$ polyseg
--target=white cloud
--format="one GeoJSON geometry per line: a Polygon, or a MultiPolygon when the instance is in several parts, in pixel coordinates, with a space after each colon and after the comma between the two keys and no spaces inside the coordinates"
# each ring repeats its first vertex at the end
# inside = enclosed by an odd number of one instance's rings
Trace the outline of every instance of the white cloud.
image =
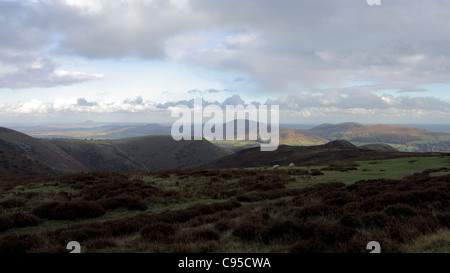
{"type": "Polygon", "coordinates": [[[248,50],[252,48],[255,49],[261,47],[266,43],[262,38],[261,36],[256,34],[257,33],[247,33],[243,34],[231,35],[224,39],[224,44],[226,47],[234,50],[239,49],[248,50]]]}
{"type": "Polygon", "coordinates": [[[77,99],[75,98],[56,98],[52,106],[52,108],[56,111],[63,111],[70,110],[73,105],[76,105],[77,101],[77,99]]]}
{"type": "Polygon", "coordinates": [[[7,113],[8,112],[12,114],[43,114],[47,113],[48,109],[46,105],[41,101],[37,99],[33,99],[33,100],[27,102],[21,103],[19,103],[15,105],[10,105],[6,106],[7,113]]]}
{"type": "MultiPolygon", "coordinates": [[[[382,9],[375,9],[363,3],[338,3],[330,0],[316,1],[287,1],[250,0],[245,2],[234,0],[223,1],[177,0],[130,0],[116,1],[42,0],[30,2],[3,2],[0,7],[6,19],[0,31],[2,42],[0,49],[32,51],[36,58],[45,58],[43,51],[51,45],[60,54],[68,54],[95,59],[102,58],[119,58],[131,56],[154,59],[172,58],[177,61],[223,71],[232,71],[254,81],[265,92],[286,92],[293,91],[292,87],[300,85],[311,87],[326,84],[338,84],[353,80],[366,80],[383,83],[412,82],[419,84],[450,82],[449,64],[450,50],[448,49],[450,26],[444,19],[450,16],[450,3],[440,0],[411,2],[402,0],[384,4],[382,9]],[[53,40],[54,35],[58,35],[61,39],[53,40]]],[[[2,85],[16,87],[21,86],[5,79],[2,85]]],[[[36,79],[23,87],[38,85],[36,79]]],[[[79,77],[80,81],[90,80],[96,77],[79,77]]],[[[70,84],[78,83],[73,79],[70,84]]]]}
{"type": "Polygon", "coordinates": [[[105,1],[93,0],[88,1],[82,0],[63,0],[66,4],[72,7],[74,7],[78,9],[82,12],[89,13],[97,13],[101,11],[103,7],[103,2],[105,1]]]}
{"type": "MultiPolygon", "coordinates": [[[[363,115],[387,113],[402,115],[402,110],[419,115],[433,111],[448,112],[450,102],[430,96],[398,96],[390,93],[428,92],[423,86],[450,84],[450,23],[450,2],[441,0],[421,1],[386,1],[381,8],[373,8],[361,2],[323,0],[319,1],[221,0],[123,0],[117,1],[99,0],[91,1],[69,0],[36,0],[32,1],[0,1],[0,88],[10,89],[45,87],[49,88],[109,79],[100,72],[85,72],[81,66],[71,69],[58,60],[82,60],[87,63],[101,59],[118,61],[114,68],[116,75],[131,73],[122,69],[120,61],[129,58],[136,60],[157,60],[162,63],[172,63],[204,78],[212,77],[217,86],[189,86],[193,93],[200,94],[209,88],[218,90],[239,89],[236,94],[277,98],[269,100],[293,111],[306,118],[312,118],[319,113],[305,108],[316,108],[326,115],[334,111],[350,115],[363,115]],[[350,86],[350,82],[367,82],[365,86],[350,86]],[[391,90],[382,95],[375,92],[391,90]]],[[[49,104],[36,94],[37,101],[22,100],[27,102],[1,106],[17,113],[75,112],[104,113],[126,112],[138,113],[170,106],[172,102],[160,104],[134,98],[99,101],[88,98],[84,90],[85,100],[61,98],[49,104]]],[[[148,78],[162,77],[168,86],[177,77],[166,72],[148,78]]],[[[165,91],[159,85],[153,93],[165,91]]],[[[105,87],[97,92],[108,92],[105,87]]]]}
{"type": "Polygon", "coordinates": [[[55,70],[49,76],[50,80],[53,82],[82,82],[96,79],[100,79],[104,78],[104,75],[100,74],[92,74],[81,72],[75,71],[55,70]]]}
{"type": "MultiPolygon", "coordinates": [[[[359,122],[392,123],[403,123],[412,119],[416,122],[446,122],[450,113],[450,102],[442,101],[427,97],[413,98],[405,96],[380,95],[373,107],[367,107],[367,102],[357,101],[366,99],[368,94],[364,93],[356,95],[350,92],[347,98],[343,97],[339,100],[325,99],[330,94],[333,99],[336,93],[322,90],[321,94],[317,91],[303,92],[296,95],[282,96],[274,100],[267,100],[264,105],[279,105],[282,122],[311,123],[340,122],[355,121],[359,122]],[[354,100],[351,108],[346,100],[354,100]]],[[[193,100],[168,102],[162,104],[147,100],[140,96],[123,100],[90,100],[83,98],[59,98],[50,103],[45,103],[38,99],[34,99],[24,102],[13,103],[0,105],[0,116],[8,120],[12,117],[33,118],[38,116],[45,115],[49,118],[64,118],[68,120],[80,117],[91,119],[107,120],[112,116],[125,118],[125,122],[141,121],[154,122],[156,117],[162,122],[174,121],[170,116],[170,111],[177,105],[186,105],[191,109],[193,105],[193,100]]],[[[235,95],[221,102],[203,101],[203,106],[214,104],[223,106],[227,104],[246,104],[239,95],[235,95]]],[[[259,105],[259,101],[251,104],[259,105]]]]}
{"type": "Polygon", "coordinates": [[[299,110],[312,107],[324,109],[325,112],[330,107],[334,107],[338,109],[365,109],[369,111],[373,109],[385,110],[393,108],[410,110],[419,109],[440,110],[450,112],[450,101],[443,100],[431,97],[425,97],[395,96],[388,94],[377,95],[363,88],[359,91],[357,87],[352,88],[346,88],[335,90],[325,90],[303,91],[296,94],[292,94],[281,96],[276,99],[268,99],[265,104],[273,104],[280,105],[280,109],[286,109],[299,110]]]}
{"type": "Polygon", "coordinates": [[[425,59],[424,55],[420,54],[420,55],[402,56],[398,58],[398,62],[408,65],[414,65],[418,64],[425,59]]]}

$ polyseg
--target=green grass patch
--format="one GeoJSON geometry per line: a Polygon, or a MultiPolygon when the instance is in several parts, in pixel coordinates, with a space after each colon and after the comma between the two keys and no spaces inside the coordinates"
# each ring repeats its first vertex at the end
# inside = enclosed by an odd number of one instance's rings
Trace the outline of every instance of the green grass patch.
{"type": "MultiPolygon", "coordinates": [[[[303,187],[319,183],[334,182],[342,182],[348,185],[361,180],[380,179],[398,179],[418,173],[422,172],[428,169],[448,168],[450,165],[450,157],[417,157],[413,158],[407,158],[383,160],[362,161],[358,161],[357,170],[351,170],[343,172],[337,171],[322,171],[325,175],[313,176],[306,179],[303,177],[296,180],[299,185],[303,187]]],[[[321,169],[327,166],[319,165],[320,166],[298,167],[297,168],[311,171],[313,169],[321,169]]],[[[436,176],[447,174],[447,172],[440,172],[436,173],[430,174],[436,176]]],[[[295,185],[290,185],[290,187],[295,187],[295,185]]]]}
{"type": "Polygon", "coordinates": [[[27,193],[32,192],[39,193],[56,194],[62,192],[72,193],[73,194],[78,193],[78,190],[73,188],[69,186],[62,186],[42,185],[28,185],[24,186],[20,186],[16,187],[15,191],[18,192],[27,193]]]}

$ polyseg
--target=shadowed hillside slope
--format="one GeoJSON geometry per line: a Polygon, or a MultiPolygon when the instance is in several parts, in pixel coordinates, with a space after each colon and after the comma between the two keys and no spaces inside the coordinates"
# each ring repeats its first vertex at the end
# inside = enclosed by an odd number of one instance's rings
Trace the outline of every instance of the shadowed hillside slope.
{"type": "Polygon", "coordinates": [[[53,144],[79,160],[92,171],[127,171],[150,170],[161,170],[181,168],[204,163],[217,159],[232,153],[205,140],[197,141],[176,141],[170,136],[151,136],[121,139],[105,140],[86,140],[58,139],[48,140],[46,141],[53,144]]]}
{"type": "Polygon", "coordinates": [[[367,144],[359,146],[359,148],[369,149],[370,150],[374,150],[390,152],[398,152],[398,150],[397,150],[391,146],[387,144],[381,143],[376,143],[372,144],[367,144]]]}
{"type": "Polygon", "coordinates": [[[9,174],[28,174],[51,173],[64,173],[72,171],[84,171],[88,170],[86,167],[73,157],[56,147],[47,143],[10,129],[0,127],[0,174],[4,175],[9,174]]]}
{"type": "Polygon", "coordinates": [[[170,136],[153,136],[125,139],[110,140],[109,142],[128,154],[130,157],[144,165],[149,170],[160,170],[182,168],[205,163],[231,154],[231,152],[215,145],[204,139],[202,140],[189,141],[185,140],[176,141],[170,136]]]}
{"type": "Polygon", "coordinates": [[[7,128],[0,128],[0,176],[17,175],[54,174],[95,171],[141,171],[174,169],[188,167],[194,165],[203,164],[231,154],[232,153],[205,140],[193,141],[176,141],[169,135],[137,137],[133,138],[106,140],[50,139],[37,139],[7,128]]]}
{"type": "Polygon", "coordinates": [[[294,146],[280,145],[276,151],[272,152],[264,152],[260,151],[259,147],[255,148],[251,148],[237,152],[231,155],[203,165],[200,167],[207,168],[227,168],[250,167],[270,167],[276,164],[287,167],[291,162],[297,164],[323,163],[336,161],[355,160],[363,160],[382,159],[419,156],[436,156],[436,153],[413,153],[372,150],[358,147],[345,140],[336,140],[323,145],[311,146],[294,146]]]}

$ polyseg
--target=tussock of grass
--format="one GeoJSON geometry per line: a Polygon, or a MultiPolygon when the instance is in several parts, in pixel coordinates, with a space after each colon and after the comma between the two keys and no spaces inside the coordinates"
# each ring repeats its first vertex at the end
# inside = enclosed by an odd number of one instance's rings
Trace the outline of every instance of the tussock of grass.
{"type": "Polygon", "coordinates": [[[430,234],[422,235],[414,239],[413,242],[403,246],[402,251],[410,253],[450,253],[450,229],[442,229],[430,234]]]}

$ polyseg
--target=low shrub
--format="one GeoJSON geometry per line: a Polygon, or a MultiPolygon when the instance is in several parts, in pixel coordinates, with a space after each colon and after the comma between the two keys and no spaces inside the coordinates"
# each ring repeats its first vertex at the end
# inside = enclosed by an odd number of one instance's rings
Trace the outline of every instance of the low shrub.
{"type": "Polygon", "coordinates": [[[114,220],[108,221],[104,223],[107,228],[109,233],[113,236],[120,236],[130,234],[137,232],[138,232],[141,227],[141,223],[134,219],[117,219],[119,220],[114,220]]]}
{"type": "Polygon", "coordinates": [[[346,226],[333,224],[329,224],[324,224],[316,225],[315,230],[315,237],[318,241],[322,240],[328,245],[333,245],[337,243],[347,242],[351,237],[357,234],[357,230],[346,226]]]}
{"type": "Polygon", "coordinates": [[[41,219],[31,214],[20,212],[22,213],[18,213],[12,214],[13,221],[14,223],[14,227],[20,227],[35,226],[40,224],[41,223],[41,219]]]}
{"type": "Polygon", "coordinates": [[[125,194],[121,194],[121,195],[109,198],[104,199],[100,201],[100,205],[105,209],[116,209],[120,207],[123,207],[128,209],[129,210],[146,210],[148,207],[147,203],[140,197],[136,196],[132,196],[125,194]]]}
{"type": "Polygon", "coordinates": [[[7,200],[0,202],[0,207],[2,207],[6,209],[13,208],[23,207],[25,206],[25,202],[23,200],[17,199],[7,199],[7,200]]]}
{"type": "Polygon", "coordinates": [[[313,218],[323,216],[332,213],[334,209],[330,206],[323,204],[316,204],[318,205],[314,205],[303,207],[298,211],[294,213],[296,217],[301,219],[306,220],[309,218],[313,218]]]}
{"type": "Polygon", "coordinates": [[[220,247],[220,246],[217,241],[198,241],[198,242],[187,244],[184,243],[180,244],[176,244],[171,250],[172,253],[211,253],[217,251],[220,247]]]}
{"type": "Polygon", "coordinates": [[[92,223],[88,224],[78,224],[56,230],[50,233],[50,237],[54,240],[56,240],[58,244],[62,244],[64,245],[71,241],[77,241],[81,243],[90,239],[101,238],[107,238],[111,236],[111,234],[108,229],[108,228],[105,224],[97,223],[92,223]]]}
{"type": "Polygon", "coordinates": [[[188,221],[187,224],[188,225],[192,227],[200,226],[205,224],[212,223],[213,223],[219,220],[220,218],[219,213],[214,214],[202,215],[201,215],[194,218],[188,221]]]}
{"type": "Polygon", "coordinates": [[[401,216],[411,217],[417,215],[415,209],[408,205],[404,204],[394,204],[396,205],[391,205],[387,207],[384,211],[387,215],[394,216],[394,217],[401,216]]]}
{"type": "Polygon", "coordinates": [[[261,234],[262,240],[265,244],[269,244],[273,240],[277,239],[279,240],[294,241],[303,238],[309,237],[309,231],[306,230],[305,225],[291,221],[286,221],[282,222],[276,222],[265,228],[264,229],[261,234]]]}
{"type": "Polygon", "coordinates": [[[186,243],[190,243],[195,242],[200,240],[209,241],[218,241],[220,238],[220,233],[216,230],[211,228],[205,227],[202,227],[198,228],[186,230],[185,230],[179,233],[176,240],[179,242],[186,243]]]}
{"type": "Polygon", "coordinates": [[[322,171],[318,170],[314,170],[310,172],[310,175],[313,176],[317,176],[324,175],[324,173],[322,171]]]}
{"type": "Polygon", "coordinates": [[[415,238],[422,234],[415,228],[409,227],[405,225],[397,219],[393,219],[389,224],[387,227],[387,230],[390,237],[394,242],[401,243],[410,242],[415,238]]]}
{"type": "Polygon", "coordinates": [[[5,231],[13,227],[14,223],[14,222],[12,218],[10,215],[0,215],[0,232],[1,232],[5,231]]]}
{"type": "Polygon", "coordinates": [[[20,228],[30,226],[34,226],[38,225],[41,221],[39,218],[33,215],[26,213],[24,213],[20,212],[22,213],[7,214],[1,215],[0,218],[0,232],[5,231],[12,228],[20,228]]]}
{"type": "Polygon", "coordinates": [[[174,235],[176,230],[173,226],[173,225],[167,223],[161,222],[157,222],[152,224],[144,226],[141,230],[140,233],[143,238],[150,241],[154,241],[167,240],[169,237],[174,235]]]}
{"type": "Polygon", "coordinates": [[[81,201],[75,202],[52,202],[41,205],[36,208],[31,212],[41,218],[46,218],[54,220],[72,220],[80,218],[91,218],[100,216],[105,213],[105,209],[97,203],[93,202],[81,201]]]}
{"type": "Polygon", "coordinates": [[[111,238],[94,238],[96,239],[91,239],[86,241],[84,244],[85,247],[87,252],[90,252],[103,249],[105,248],[116,247],[117,245],[115,241],[111,238]]]}
{"type": "Polygon", "coordinates": [[[450,228],[450,212],[441,212],[437,214],[436,217],[440,224],[441,225],[447,228],[450,228]]]}
{"type": "Polygon", "coordinates": [[[228,219],[221,219],[217,221],[214,226],[217,231],[222,232],[228,230],[232,228],[234,224],[232,220],[228,219]]]}
{"type": "Polygon", "coordinates": [[[389,220],[385,213],[381,212],[369,212],[362,216],[361,220],[367,228],[376,228],[378,229],[385,228],[389,221],[389,220]]]}
{"type": "Polygon", "coordinates": [[[297,243],[292,246],[289,250],[290,253],[322,253],[326,246],[321,240],[317,241],[314,239],[304,239],[306,240],[301,240],[297,243]]]}
{"type": "Polygon", "coordinates": [[[238,237],[242,240],[245,241],[249,241],[254,240],[260,237],[264,229],[264,225],[261,222],[257,221],[246,220],[238,224],[237,225],[233,231],[233,235],[238,237]]]}
{"type": "Polygon", "coordinates": [[[32,252],[32,250],[40,247],[43,243],[43,239],[39,235],[33,234],[23,234],[17,235],[12,233],[7,235],[0,239],[0,253],[23,253],[32,252]]]}
{"type": "Polygon", "coordinates": [[[362,219],[358,216],[356,215],[346,214],[340,218],[340,224],[342,224],[344,226],[352,228],[360,228],[364,227],[364,223],[362,219]]]}

